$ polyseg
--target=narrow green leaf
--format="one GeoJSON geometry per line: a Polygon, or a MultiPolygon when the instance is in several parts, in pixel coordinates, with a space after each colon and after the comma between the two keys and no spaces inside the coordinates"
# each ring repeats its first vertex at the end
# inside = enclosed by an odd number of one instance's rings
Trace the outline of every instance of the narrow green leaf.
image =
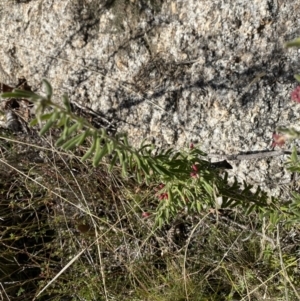
{"type": "Polygon", "coordinates": [[[182,192],[182,188],[177,186],[175,187],[176,193],[178,193],[180,195],[181,199],[185,202],[185,198],[186,198],[182,192]]]}
{"type": "Polygon", "coordinates": [[[94,152],[96,148],[96,142],[97,138],[96,140],[97,136],[96,138],[95,135],[92,143],[92,146],[90,148],[86,153],[81,159],[83,161],[87,160],[94,152]]]}
{"type": "Polygon", "coordinates": [[[186,156],[185,156],[181,153],[179,152],[175,152],[177,153],[172,154],[172,161],[175,160],[182,160],[180,161],[184,162],[186,158],[186,156]]]}
{"type": "Polygon", "coordinates": [[[202,211],[202,205],[200,201],[195,201],[196,205],[196,208],[199,213],[202,211]]]}
{"type": "Polygon", "coordinates": [[[48,100],[50,100],[52,96],[53,92],[51,84],[45,79],[43,79],[43,82],[42,80],[44,86],[46,95],[48,100]]]}
{"type": "Polygon", "coordinates": [[[163,222],[164,222],[162,217],[160,217],[157,219],[158,227],[158,228],[162,228],[163,222]]]}
{"type": "Polygon", "coordinates": [[[65,142],[61,147],[66,150],[69,150],[73,148],[77,145],[78,141],[80,138],[80,136],[76,136],[71,139],[65,142]]]}
{"type": "Polygon", "coordinates": [[[143,161],[143,157],[140,161],[140,166],[146,176],[150,175],[149,174],[149,169],[146,162],[143,161]]]}
{"type": "Polygon", "coordinates": [[[297,38],[293,40],[286,43],[285,42],[285,47],[289,48],[290,47],[300,47],[300,38],[297,38]]]}
{"type": "MultiPolygon", "coordinates": [[[[51,113],[43,114],[43,115],[38,118],[42,121],[45,121],[49,119],[53,116],[53,112],[51,113]]],[[[29,124],[30,126],[34,126],[38,124],[38,122],[37,118],[34,118],[29,124]]]]}
{"type": "Polygon", "coordinates": [[[172,173],[180,175],[178,174],[181,174],[187,176],[187,175],[189,176],[191,171],[190,167],[189,169],[182,167],[182,168],[180,167],[174,168],[173,163],[169,168],[168,170],[172,173]]]}
{"type": "Polygon", "coordinates": [[[31,99],[29,100],[35,103],[40,102],[42,102],[43,100],[47,100],[45,99],[40,95],[36,94],[33,94],[29,97],[26,97],[27,99],[31,99]]]}
{"type": "Polygon", "coordinates": [[[166,210],[164,212],[165,216],[165,221],[168,221],[170,217],[170,212],[168,207],[164,209],[166,210]]]}
{"type": "Polygon", "coordinates": [[[203,186],[205,190],[209,196],[212,196],[213,191],[213,187],[209,184],[208,184],[203,178],[199,180],[202,182],[200,182],[203,186]]]}
{"type": "Polygon", "coordinates": [[[38,102],[42,102],[44,100],[43,96],[37,94],[33,92],[27,91],[21,90],[17,90],[17,89],[13,91],[16,91],[19,95],[21,94],[25,95],[20,98],[22,98],[31,99],[29,100],[35,103],[38,102]],[[27,92],[29,93],[27,95],[26,91],[27,92]]]}
{"type": "Polygon", "coordinates": [[[129,146],[128,139],[127,135],[124,135],[123,137],[123,141],[125,146],[129,146]]]}
{"type": "Polygon", "coordinates": [[[60,119],[58,120],[57,127],[59,128],[65,125],[66,123],[66,119],[67,117],[65,113],[61,111],[60,112],[60,119]]]}
{"type": "Polygon", "coordinates": [[[122,177],[125,178],[127,177],[127,161],[125,160],[123,160],[122,165],[122,177]]]}
{"type": "Polygon", "coordinates": [[[172,155],[171,154],[175,151],[174,150],[173,148],[169,148],[164,151],[162,151],[162,153],[163,155],[168,157],[172,155]]]}
{"type": "Polygon", "coordinates": [[[147,148],[151,148],[152,150],[153,146],[152,144],[146,144],[144,145],[140,145],[142,146],[138,149],[139,150],[137,151],[142,153],[143,150],[147,148]]]}
{"type": "Polygon", "coordinates": [[[116,147],[116,143],[114,139],[113,139],[108,142],[107,143],[108,150],[108,154],[110,154],[114,151],[116,147]]]}
{"type": "Polygon", "coordinates": [[[55,122],[51,119],[49,119],[40,131],[39,134],[41,136],[45,134],[51,127],[55,122]]]}
{"type": "Polygon", "coordinates": [[[116,135],[114,136],[117,141],[119,141],[123,138],[124,134],[125,133],[116,133],[116,135]]]}
{"type": "MultiPolygon", "coordinates": [[[[154,172],[156,172],[161,175],[167,176],[171,176],[171,173],[165,168],[161,165],[157,161],[150,157],[146,159],[149,166],[152,170],[154,172]]],[[[145,160],[145,157],[144,158],[145,160]]],[[[156,160],[156,157],[155,158],[156,160]]]]}
{"type": "Polygon", "coordinates": [[[102,129],[98,130],[100,137],[104,139],[107,138],[107,134],[105,129],[104,128],[100,128],[102,129]]]}
{"type": "Polygon", "coordinates": [[[170,186],[169,188],[168,186],[168,201],[171,203],[173,203],[174,199],[174,197],[173,193],[170,186]]]}
{"type": "Polygon", "coordinates": [[[55,144],[57,147],[61,147],[64,142],[65,144],[66,139],[63,139],[65,138],[61,135],[59,139],[58,138],[55,144]]]}
{"type": "Polygon", "coordinates": [[[63,120],[64,124],[64,129],[62,135],[62,136],[65,141],[68,135],[69,125],[68,125],[70,118],[69,116],[64,116],[63,120]]]}
{"type": "MultiPolygon", "coordinates": [[[[95,156],[98,155],[96,154],[101,152],[101,141],[99,136],[96,136],[95,141],[96,148],[95,149],[95,156]]],[[[96,158],[92,159],[95,160],[95,159],[96,158]]]]}
{"type": "Polygon", "coordinates": [[[80,134],[79,138],[80,137],[76,145],[78,146],[82,145],[84,141],[85,141],[88,136],[90,136],[90,132],[91,131],[87,130],[85,131],[81,134],[80,134]]]}
{"type": "Polygon", "coordinates": [[[34,126],[38,124],[38,120],[39,119],[35,118],[31,121],[30,120],[29,126],[33,127],[34,126]]]}
{"type": "Polygon", "coordinates": [[[118,153],[115,153],[112,160],[110,162],[109,171],[111,172],[116,163],[116,162],[118,158],[118,153]]]}
{"type": "Polygon", "coordinates": [[[142,183],[141,174],[140,176],[140,171],[137,171],[136,176],[137,174],[137,180],[139,184],[142,183]]]}
{"type": "Polygon", "coordinates": [[[102,159],[108,152],[107,143],[104,144],[101,149],[101,145],[100,141],[101,139],[99,136],[96,141],[96,149],[95,154],[93,160],[93,166],[96,167],[97,167],[102,159]]]}
{"type": "Polygon", "coordinates": [[[141,169],[141,160],[139,156],[134,152],[133,151],[132,155],[134,158],[138,166],[139,170],[141,169]]]}
{"type": "Polygon", "coordinates": [[[130,152],[130,154],[128,154],[129,168],[132,172],[133,171],[135,166],[134,165],[134,161],[133,156],[130,152]]]}
{"type": "Polygon", "coordinates": [[[297,81],[300,82],[300,74],[295,74],[294,76],[297,81]]]}
{"type": "Polygon", "coordinates": [[[43,98],[39,95],[34,93],[34,92],[17,89],[13,89],[15,90],[12,92],[6,92],[1,94],[1,97],[4,98],[30,98],[28,99],[34,98],[38,99],[43,98]]]}
{"type": "MultiPolygon", "coordinates": [[[[58,110],[54,110],[51,115],[51,120],[55,121],[53,122],[58,122],[58,121],[60,117],[60,112],[58,110]]],[[[48,114],[49,116],[48,112],[47,114],[43,114],[43,116],[41,116],[41,120],[43,120],[43,118],[45,118],[48,114]]]]}
{"type": "Polygon", "coordinates": [[[117,155],[118,153],[119,160],[121,164],[125,161],[125,155],[123,150],[116,149],[117,155]]]}
{"type": "Polygon", "coordinates": [[[84,118],[81,117],[76,120],[76,121],[78,125],[78,129],[81,130],[83,127],[86,121],[84,118]]]}
{"type": "Polygon", "coordinates": [[[78,123],[74,123],[71,127],[68,127],[67,133],[67,137],[69,137],[73,132],[77,130],[80,125],[78,123]]]}
{"type": "Polygon", "coordinates": [[[246,208],[246,214],[247,216],[250,215],[251,212],[255,209],[255,205],[253,204],[247,207],[249,208],[246,208]]]}
{"type": "Polygon", "coordinates": [[[192,151],[193,154],[194,152],[197,156],[197,157],[201,156],[205,157],[208,155],[206,153],[197,148],[194,148],[192,151]]]}
{"type": "Polygon", "coordinates": [[[170,176],[172,175],[167,169],[160,165],[155,162],[153,162],[155,163],[151,165],[152,168],[160,174],[166,176],[170,176]]]}
{"type": "Polygon", "coordinates": [[[69,113],[71,112],[71,108],[69,100],[67,94],[64,94],[62,97],[64,106],[65,106],[67,112],[69,113]]]}
{"type": "Polygon", "coordinates": [[[7,93],[3,93],[5,96],[5,94],[9,94],[10,93],[11,95],[20,96],[22,98],[29,98],[33,96],[37,96],[42,97],[39,95],[34,93],[34,92],[22,90],[20,89],[15,89],[11,92],[7,93]]]}
{"type": "Polygon", "coordinates": [[[141,153],[143,156],[144,157],[152,157],[152,149],[148,148],[144,149],[143,150],[141,153]]]}
{"type": "Polygon", "coordinates": [[[15,94],[12,92],[5,92],[0,94],[1,98],[13,98],[15,94]]]}
{"type": "Polygon", "coordinates": [[[293,163],[297,163],[298,159],[297,150],[295,146],[294,145],[291,156],[291,161],[292,159],[293,163]]]}
{"type": "Polygon", "coordinates": [[[4,92],[6,93],[1,93],[1,98],[26,98],[21,96],[23,95],[20,95],[14,92],[4,92]]]}

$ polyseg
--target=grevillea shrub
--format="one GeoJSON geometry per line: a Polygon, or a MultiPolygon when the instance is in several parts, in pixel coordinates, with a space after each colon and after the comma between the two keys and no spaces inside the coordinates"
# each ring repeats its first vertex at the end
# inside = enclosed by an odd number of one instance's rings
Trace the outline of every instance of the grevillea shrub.
{"type": "MultiPolygon", "coordinates": [[[[154,153],[155,145],[144,142],[136,149],[129,144],[126,134],[117,134],[111,137],[104,128],[97,129],[85,119],[77,116],[72,112],[70,103],[66,94],[62,96],[62,106],[52,100],[52,88],[48,81],[42,80],[45,91],[44,95],[16,89],[12,92],[2,94],[2,98],[25,98],[31,101],[35,106],[36,118],[30,122],[32,126],[39,126],[41,135],[46,135],[51,128],[55,128],[60,134],[56,141],[56,147],[73,152],[78,148],[84,149],[84,154],[81,159],[95,168],[99,168],[102,163],[109,164],[109,172],[114,172],[115,168],[121,169],[121,173],[124,178],[133,178],[141,185],[146,185],[150,188],[153,187],[153,193],[150,197],[156,205],[155,209],[143,208],[142,218],[156,218],[156,225],[161,225],[181,212],[188,214],[221,207],[227,208],[238,207],[247,214],[256,209],[263,215],[270,214],[277,211],[278,200],[269,196],[258,187],[254,192],[251,185],[240,183],[235,179],[233,183],[228,181],[228,175],[226,171],[221,171],[205,159],[206,154],[192,144],[187,149],[177,150],[173,148],[159,150],[154,153]]],[[[277,145],[282,144],[282,140],[274,136],[277,140],[277,145]]]]}

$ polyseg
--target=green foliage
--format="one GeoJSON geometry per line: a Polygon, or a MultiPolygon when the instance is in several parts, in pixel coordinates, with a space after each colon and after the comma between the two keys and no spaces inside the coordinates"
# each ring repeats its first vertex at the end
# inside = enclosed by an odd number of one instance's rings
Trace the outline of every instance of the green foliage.
{"type": "Polygon", "coordinates": [[[285,46],[288,48],[292,47],[296,47],[299,48],[300,46],[300,38],[297,38],[291,41],[287,42],[286,42],[285,46]]]}
{"type": "MultiPolygon", "coordinates": [[[[46,164],[22,161],[22,174],[7,174],[5,167],[1,176],[5,186],[0,186],[1,198],[6,200],[9,190],[9,197],[1,208],[1,216],[5,222],[1,249],[7,263],[13,262],[15,266],[2,264],[3,277],[15,286],[5,288],[7,293],[29,300],[40,291],[40,299],[61,300],[70,295],[74,299],[97,300],[121,299],[128,300],[237,300],[273,298],[277,300],[288,294],[291,300],[296,300],[298,284],[299,274],[296,268],[297,260],[292,242],[281,250],[280,241],[273,237],[279,223],[282,238],[287,238],[286,225],[299,221],[300,195],[294,194],[294,202],[283,203],[246,183],[229,182],[227,173],[213,168],[212,164],[205,160],[205,153],[195,147],[179,151],[173,148],[155,151],[155,146],[144,141],[138,148],[133,148],[124,134],[109,136],[104,129],[97,129],[85,120],[73,114],[68,98],[65,94],[60,105],[52,101],[52,87],[44,80],[45,96],[18,90],[3,96],[31,99],[35,106],[37,114],[32,126],[40,126],[40,134],[45,135],[54,130],[57,147],[68,151],[71,156],[62,152],[50,150],[46,164]],[[37,272],[33,280],[25,278],[35,289],[27,288],[22,281],[16,282],[12,272],[18,268],[27,272],[30,265],[37,266],[37,272]],[[40,239],[41,251],[35,246],[25,250],[30,254],[24,265],[11,259],[24,252],[23,236],[33,240],[40,239]],[[143,218],[140,213],[148,208],[153,211],[160,229],[153,229],[154,224],[152,218],[143,218]],[[50,229],[54,229],[47,244],[44,239],[50,229]],[[84,165],[72,153],[81,154],[84,165]],[[171,225],[175,225],[173,234],[168,230],[171,225]],[[78,171],[77,175],[72,173],[73,166],[78,171]],[[92,163],[96,168],[87,169],[92,163]],[[227,208],[231,210],[210,210],[227,208]]],[[[11,143],[2,148],[6,156],[16,155],[5,159],[12,164],[18,161],[18,152],[13,150],[17,143],[11,143]]],[[[286,167],[297,171],[299,159],[295,149],[286,167]]]]}
{"type": "MultiPolygon", "coordinates": [[[[300,218],[300,194],[296,191],[291,191],[291,200],[286,203],[281,209],[286,217],[285,222],[288,225],[298,223],[300,218]]],[[[287,170],[294,174],[295,180],[299,176],[300,168],[300,162],[297,150],[295,146],[294,146],[291,154],[288,158],[286,162],[286,166],[287,170]]],[[[284,140],[288,140],[292,141],[300,137],[300,131],[294,128],[278,127],[278,132],[280,133],[284,140]]],[[[289,48],[293,47],[300,48],[300,37],[286,43],[285,46],[289,48]]],[[[296,92],[299,87],[294,90],[292,94],[292,99],[297,102],[299,102],[298,95],[293,97],[293,93],[297,93],[296,92]]],[[[300,83],[300,75],[295,75],[296,80],[300,83]]]]}
{"type": "Polygon", "coordinates": [[[230,185],[226,171],[222,173],[217,169],[213,168],[209,162],[203,159],[207,155],[196,147],[185,150],[178,151],[173,148],[158,151],[154,156],[153,151],[156,146],[142,142],[137,150],[129,144],[126,134],[118,134],[114,136],[109,136],[105,129],[96,129],[88,121],[73,114],[67,95],[62,96],[62,106],[52,101],[52,87],[47,81],[43,80],[45,95],[41,95],[31,92],[16,89],[10,93],[4,93],[1,97],[27,98],[35,104],[36,119],[30,125],[40,125],[40,135],[44,135],[53,128],[60,129],[60,134],[55,145],[67,151],[74,151],[79,147],[84,148],[84,154],[81,161],[91,160],[94,167],[98,166],[104,159],[109,165],[110,172],[116,167],[121,167],[123,177],[133,176],[141,184],[162,186],[157,192],[153,191],[153,199],[158,201],[157,209],[155,213],[157,224],[161,226],[172,217],[183,211],[190,212],[201,212],[204,208],[228,207],[232,208],[241,205],[244,211],[248,214],[255,209],[267,209],[271,212],[274,208],[275,199],[270,200],[268,196],[258,188],[256,192],[252,193],[252,186],[246,184],[242,185],[236,180],[230,185]]]}
{"type": "Polygon", "coordinates": [[[277,128],[278,132],[279,132],[283,134],[285,140],[292,140],[300,137],[300,131],[297,130],[293,128],[279,127],[277,128]]]}
{"type": "Polygon", "coordinates": [[[298,156],[296,147],[294,145],[291,156],[290,155],[286,163],[287,170],[289,170],[291,172],[295,172],[299,173],[300,171],[300,161],[298,156]]]}

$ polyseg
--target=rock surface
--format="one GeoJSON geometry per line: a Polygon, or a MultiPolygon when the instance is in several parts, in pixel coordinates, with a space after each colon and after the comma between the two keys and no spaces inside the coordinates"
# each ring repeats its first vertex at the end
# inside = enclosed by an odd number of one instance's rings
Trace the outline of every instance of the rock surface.
{"type": "MultiPolygon", "coordinates": [[[[284,48],[284,42],[300,36],[299,1],[265,0],[246,1],[234,0],[223,1],[169,0],[108,0],[104,1],[92,0],[31,0],[0,3],[0,30],[1,42],[0,81],[14,86],[23,76],[34,89],[40,89],[41,78],[48,78],[58,96],[67,91],[72,101],[101,113],[108,119],[116,121],[119,131],[127,131],[131,140],[137,146],[144,137],[153,141],[159,146],[174,145],[179,148],[191,142],[200,143],[201,149],[208,153],[228,154],[271,149],[272,135],[278,126],[296,126],[300,119],[299,106],[290,101],[290,93],[296,85],[293,74],[299,72],[298,50],[284,48]]],[[[234,167],[231,174],[254,184],[260,184],[277,195],[282,185],[290,182],[290,176],[283,168],[284,157],[263,160],[239,161],[230,162],[234,167]]]]}

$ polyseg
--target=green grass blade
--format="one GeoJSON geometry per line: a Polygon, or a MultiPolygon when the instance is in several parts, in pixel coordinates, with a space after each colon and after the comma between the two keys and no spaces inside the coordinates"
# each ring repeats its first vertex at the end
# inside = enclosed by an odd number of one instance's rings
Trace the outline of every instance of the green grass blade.
{"type": "Polygon", "coordinates": [[[45,134],[52,126],[55,122],[51,119],[49,119],[41,130],[40,129],[39,135],[41,136],[45,134]]]}
{"type": "Polygon", "coordinates": [[[52,96],[53,92],[51,84],[45,79],[43,79],[43,82],[42,80],[44,86],[46,95],[48,100],[50,100],[52,96]]]}
{"type": "Polygon", "coordinates": [[[101,138],[99,136],[96,141],[96,149],[95,154],[93,160],[93,166],[96,167],[97,167],[102,159],[108,152],[107,142],[101,148],[101,144],[100,142],[101,138]]]}
{"type": "Polygon", "coordinates": [[[88,151],[86,153],[81,159],[83,161],[87,160],[90,156],[91,157],[94,152],[96,148],[96,140],[97,140],[94,136],[94,139],[92,143],[92,145],[88,151]]]}

